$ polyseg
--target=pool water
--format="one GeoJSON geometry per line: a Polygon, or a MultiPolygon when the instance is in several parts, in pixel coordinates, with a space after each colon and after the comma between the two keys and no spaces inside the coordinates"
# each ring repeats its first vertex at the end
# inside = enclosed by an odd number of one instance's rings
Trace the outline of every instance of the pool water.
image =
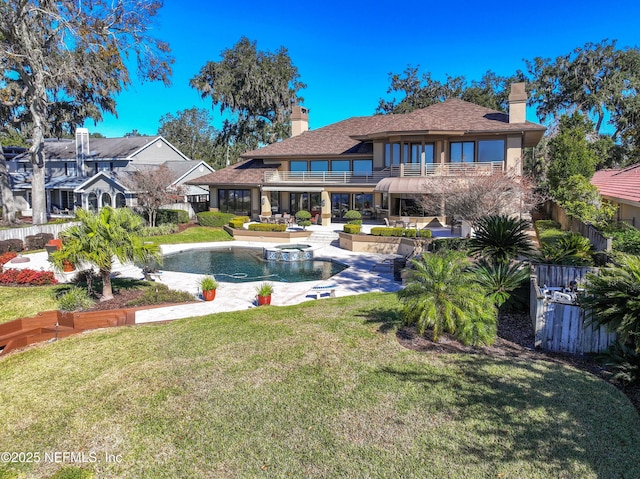
{"type": "Polygon", "coordinates": [[[162,270],[197,274],[211,274],[220,282],[238,283],[255,281],[298,282],[317,280],[325,280],[347,268],[346,266],[329,260],[310,260],[291,262],[272,261],[263,259],[263,248],[229,247],[210,249],[193,249],[167,255],[163,258],[162,270]]]}

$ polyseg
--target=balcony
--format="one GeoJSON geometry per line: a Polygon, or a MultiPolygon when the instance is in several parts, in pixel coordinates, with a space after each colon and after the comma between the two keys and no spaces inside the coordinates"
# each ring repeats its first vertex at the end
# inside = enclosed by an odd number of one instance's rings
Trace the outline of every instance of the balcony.
{"type": "Polygon", "coordinates": [[[380,171],[376,171],[366,174],[355,172],[339,172],[325,171],[317,172],[305,171],[301,172],[281,171],[270,171],[264,173],[264,184],[313,184],[320,185],[341,184],[358,184],[375,185],[384,178],[393,177],[457,176],[491,175],[503,172],[504,166],[502,161],[495,162],[471,163],[413,164],[403,164],[390,167],[380,171]]]}

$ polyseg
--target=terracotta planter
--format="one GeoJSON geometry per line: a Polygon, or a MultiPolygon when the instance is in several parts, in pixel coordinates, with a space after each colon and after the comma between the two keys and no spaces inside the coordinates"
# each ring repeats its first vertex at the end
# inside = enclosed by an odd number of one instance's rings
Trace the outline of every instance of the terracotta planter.
{"type": "Polygon", "coordinates": [[[63,264],[63,272],[71,272],[75,270],[75,266],[71,263],[68,261],[64,261],[63,264]]]}
{"type": "Polygon", "coordinates": [[[207,291],[202,291],[202,295],[204,300],[207,301],[213,301],[215,298],[216,294],[216,290],[205,290],[207,291]]]}
{"type": "Polygon", "coordinates": [[[60,250],[62,247],[62,240],[60,239],[52,239],[46,244],[50,246],[55,246],[57,250],[60,250]]]}
{"type": "Polygon", "coordinates": [[[263,305],[270,305],[271,301],[271,295],[265,296],[261,296],[259,295],[257,296],[258,300],[258,306],[263,305]]]}

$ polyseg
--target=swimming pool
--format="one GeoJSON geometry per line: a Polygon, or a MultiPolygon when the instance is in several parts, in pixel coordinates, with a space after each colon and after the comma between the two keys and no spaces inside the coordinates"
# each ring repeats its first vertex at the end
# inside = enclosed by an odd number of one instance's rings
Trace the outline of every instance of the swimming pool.
{"type": "Polygon", "coordinates": [[[220,282],[238,283],[256,281],[291,282],[297,282],[319,280],[325,280],[347,268],[347,266],[328,260],[310,260],[290,262],[282,261],[264,260],[263,248],[238,247],[208,248],[209,249],[192,249],[166,255],[163,258],[162,270],[197,274],[211,274],[220,282]]]}

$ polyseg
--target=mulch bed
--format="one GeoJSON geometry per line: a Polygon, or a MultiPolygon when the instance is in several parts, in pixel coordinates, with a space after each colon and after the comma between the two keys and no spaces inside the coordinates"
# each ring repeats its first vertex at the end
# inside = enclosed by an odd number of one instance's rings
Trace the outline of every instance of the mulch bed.
{"type": "Polygon", "coordinates": [[[443,334],[437,343],[430,339],[430,331],[426,332],[425,337],[419,336],[416,331],[415,327],[402,327],[397,332],[397,339],[402,346],[417,351],[434,354],[462,353],[475,354],[483,354],[498,358],[515,357],[524,359],[549,361],[569,365],[595,375],[613,384],[624,392],[640,413],[640,385],[623,388],[621,384],[611,379],[611,373],[594,360],[588,357],[548,352],[534,349],[534,336],[530,318],[527,314],[501,314],[499,320],[498,337],[492,346],[477,347],[465,346],[449,334],[443,334]]]}

